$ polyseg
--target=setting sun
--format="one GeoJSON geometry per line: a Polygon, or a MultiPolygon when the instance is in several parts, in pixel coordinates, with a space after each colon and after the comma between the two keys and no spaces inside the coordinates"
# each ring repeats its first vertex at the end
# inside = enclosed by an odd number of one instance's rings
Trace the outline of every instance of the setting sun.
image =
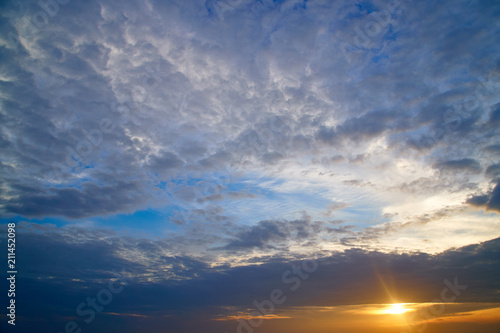
{"type": "Polygon", "coordinates": [[[405,303],[396,303],[394,304],[389,304],[387,308],[383,310],[381,310],[381,313],[386,314],[402,314],[412,310],[405,307],[405,303]]]}

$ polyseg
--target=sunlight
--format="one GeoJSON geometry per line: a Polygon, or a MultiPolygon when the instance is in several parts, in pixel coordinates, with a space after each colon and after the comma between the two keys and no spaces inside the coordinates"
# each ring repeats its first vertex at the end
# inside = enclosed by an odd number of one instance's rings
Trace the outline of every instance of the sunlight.
{"type": "Polygon", "coordinates": [[[405,307],[406,303],[397,303],[393,304],[389,304],[386,309],[380,311],[380,313],[385,314],[402,314],[412,310],[405,307]]]}

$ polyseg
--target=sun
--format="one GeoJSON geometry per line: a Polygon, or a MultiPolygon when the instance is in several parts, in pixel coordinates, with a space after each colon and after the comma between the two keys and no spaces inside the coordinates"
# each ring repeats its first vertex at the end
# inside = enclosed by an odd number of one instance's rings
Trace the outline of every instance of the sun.
{"type": "Polygon", "coordinates": [[[388,304],[387,308],[381,311],[381,313],[388,314],[402,314],[412,310],[405,307],[406,304],[404,303],[395,303],[393,304],[388,304]]]}

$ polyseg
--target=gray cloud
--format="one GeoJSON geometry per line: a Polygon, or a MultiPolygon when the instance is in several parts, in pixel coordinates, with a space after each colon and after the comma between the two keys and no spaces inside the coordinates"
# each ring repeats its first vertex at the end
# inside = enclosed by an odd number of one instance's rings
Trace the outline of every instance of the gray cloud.
{"type": "Polygon", "coordinates": [[[308,219],[303,220],[283,221],[261,221],[255,225],[250,227],[236,235],[236,239],[230,241],[230,242],[222,248],[228,250],[236,250],[265,249],[267,248],[272,249],[281,246],[287,246],[286,241],[299,240],[306,240],[312,233],[317,232],[321,229],[321,223],[317,222],[313,222],[308,219]]]}
{"type": "Polygon", "coordinates": [[[15,185],[9,193],[17,193],[21,192],[22,196],[11,200],[5,201],[5,208],[9,211],[20,215],[41,217],[46,216],[64,216],[72,218],[80,218],[95,214],[102,215],[127,211],[132,212],[138,203],[146,202],[149,196],[146,192],[144,194],[142,185],[136,182],[127,183],[123,182],[117,182],[116,184],[105,186],[100,186],[94,183],[86,182],[81,185],[81,188],[58,188],[44,189],[33,187],[27,187],[15,185]]]}
{"type": "Polygon", "coordinates": [[[500,183],[497,183],[495,187],[487,194],[476,194],[469,197],[466,202],[474,206],[486,208],[486,209],[495,211],[500,212],[500,183]]]}
{"type": "Polygon", "coordinates": [[[466,171],[476,173],[481,171],[481,166],[476,160],[468,158],[457,160],[451,160],[439,162],[433,165],[434,168],[446,171],[466,171]]]}
{"type": "Polygon", "coordinates": [[[487,152],[496,154],[500,154],[500,145],[491,145],[489,146],[488,146],[484,148],[487,152]]]}
{"type": "Polygon", "coordinates": [[[354,157],[355,158],[350,159],[350,161],[349,162],[353,164],[361,164],[363,163],[370,158],[370,154],[359,154],[354,157]]]}
{"type": "Polygon", "coordinates": [[[488,209],[495,210],[499,212],[500,212],[500,184],[497,184],[493,190],[491,194],[491,195],[490,199],[488,203],[488,209]]]}
{"type": "Polygon", "coordinates": [[[489,166],[488,166],[485,172],[487,176],[494,177],[492,178],[500,176],[500,164],[494,164],[489,166]]]}
{"type": "Polygon", "coordinates": [[[500,103],[496,104],[497,105],[492,106],[492,110],[490,114],[489,121],[491,123],[497,126],[500,121],[500,103]]]}

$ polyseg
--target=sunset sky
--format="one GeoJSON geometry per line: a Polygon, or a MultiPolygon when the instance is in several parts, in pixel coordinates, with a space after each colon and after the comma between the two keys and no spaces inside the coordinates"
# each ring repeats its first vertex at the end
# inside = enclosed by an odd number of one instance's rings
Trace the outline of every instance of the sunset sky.
{"type": "MultiPolygon", "coordinates": [[[[327,332],[443,333],[500,332],[500,1],[486,0],[411,1],[289,0],[31,0],[0,1],[0,241],[7,266],[7,224],[15,221],[17,266],[16,325],[9,325],[5,309],[0,314],[0,332],[286,333],[327,332]]],[[[10,288],[2,277],[2,295],[10,288]]],[[[10,301],[3,295],[2,308],[10,301]]]]}

